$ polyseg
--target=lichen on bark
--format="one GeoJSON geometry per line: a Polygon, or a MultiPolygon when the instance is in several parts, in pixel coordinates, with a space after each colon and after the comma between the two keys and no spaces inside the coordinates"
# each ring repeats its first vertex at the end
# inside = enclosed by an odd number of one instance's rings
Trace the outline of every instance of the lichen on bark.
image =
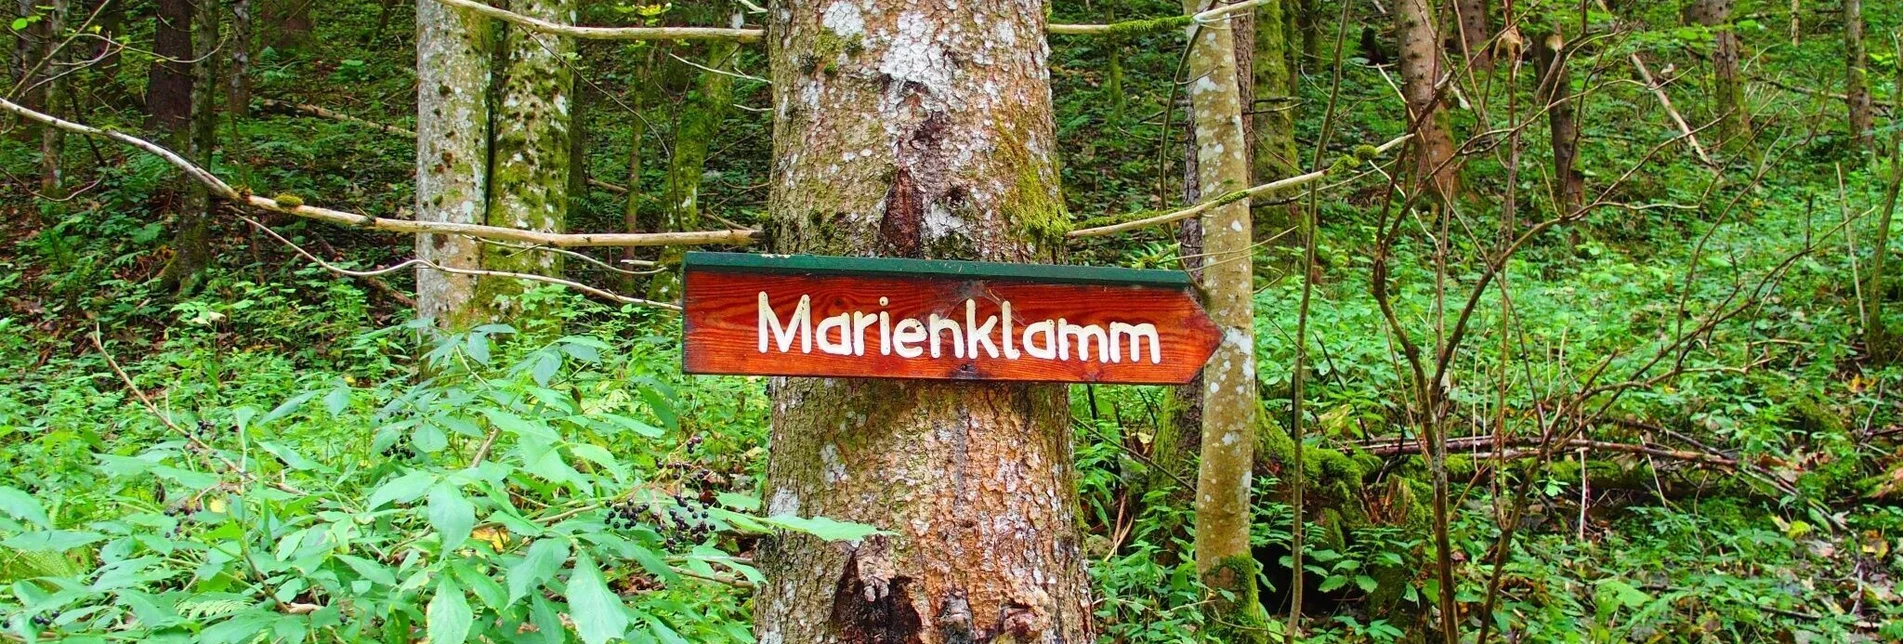
{"type": "MultiPolygon", "coordinates": [[[[569,59],[575,51],[573,39],[517,28],[506,29],[502,51],[504,62],[502,77],[494,96],[492,149],[490,157],[490,197],[485,218],[488,225],[559,233],[563,228],[568,210],[571,163],[571,103],[574,99],[574,76],[569,59]]],[[[488,270],[550,275],[561,273],[561,254],[487,244],[482,249],[482,266],[488,270]]],[[[511,278],[483,277],[478,280],[476,303],[483,315],[500,319],[504,313],[519,313],[515,298],[525,289],[525,282],[511,278]]],[[[512,7],[517,13],[550,21],[573,24],[576,12],[574,0],[518,0],[512,7]]]]}
{"type": "MultiPolygon", "coordinates": [[[[461,12],[435,1],[417,4],[418,106],[415,218],[420,221],[455,223],[483,223],[486,214],[489,165],[489,105],[487,97],[491,73],[491,27],[488,19],[461,12]]],[[[475,290],[475,278],[422,268],[417,269],[417,315],[447,327],[462,327],[471,324],[469,313],[475,290]]],[[[473,238],[450,235],[418,234],[416,257],[444,266],[456,268],[480,268],[480,248],[473,238]]]]}

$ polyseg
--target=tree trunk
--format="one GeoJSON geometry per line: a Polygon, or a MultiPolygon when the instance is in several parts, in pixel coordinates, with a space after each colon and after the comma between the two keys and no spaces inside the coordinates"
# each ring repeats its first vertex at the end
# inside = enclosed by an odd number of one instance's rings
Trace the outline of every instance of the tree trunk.
{"type": "MultiPolygon", "coordinates": [[[[1301,165],[1294,141],[1294,121],[1296,102],[1292,70],[1289,66],[1290,38],[1295,34],[1280,2],[1270,2],[1258,8],[1254,17],[1252,129],[1252,182],[1257,183],[1298,175],[1301,165]]],[[[1279,252],[1275,263],[1285,270],[1299,262],[1297,250],[1301,247],[1298,226],[1298,204],[1285,207],[1267,207],[1260,218],[1264,235],[1274,240],[1279,252]]]]}
{"type": "MultiPolygon", "coordinates": [[[[708,152],[732,101],[733,79],[729,72],[734,68],[738,47],[732,40],[713,42],[709,47],[704,70],[700,70],[697,87],[684,106],[674,134],[674,142],[661,193],[664,229],[672,232],[701,229],[698,200],[708,152]]],[[[650,284],[649,298],[659,301],[670,301],[680,297],[678,273],[670,271],[656,275],[650,284]]],[[[677,266],[684,250],[678,247],[663,249],[661,260],[664,266],[677,266]]]]}
{"type": "MultiPolygon", "coordinates": [[[[18,101],[29,109],[45,111],[47,104],[45,87],[34,81],[43,78],[51,63],[44,60],[52,39],[49,35],[48,21],[42,16],[42,20],[31,22],[25,29],[13,31],[15,45],[13,56],[15,86],[22,88],[18,101]]],[[[25,141],[37,141],[41,138],[40,125],[35,121],[21,120],[15,126],[14,135],[25,141]]],[[[17,0],[16,7],[17,17],[25,19],[41,14],[39,3],[34,0],[17,0]]]]}
{"type": "Polygon", "coordinates": [[[250,50],[252,42],[252,13],[250,0],[232,0],[230,4],[231,12],[231,40],[224,45],[229,49],[230,68],[227,73],[227,109],[234,120],[247,117],[249,113],[249,100],[251,93],[251,82],[249,78],[250,60],[250,50]]]}
{"type": "MultiPolygon", "coordinates": [[[[1868,302],[1864,310],[1864,328],[1868,353],[1881,365],[1903,358],[1903,348],[1897,347],[1883,315],[1888,293],[1888,280],[1886,268],[1893,222],[1899,198],[1899,190],[1903,188],[1903,130],[1892,135],[1890,174],[1878,227],[1872,243],[1873,252],[1864,289],[1868,302]]],[[[1903,74],[1896,74],[1894,95],[1903,96],[1903,74]]],[[[1893,112],[1893,128],[1897,118],[1903,117],[1903,113],[1893,112]]]]}
{"type": "MultiPolygon", "coordinates": [[[[308,38],[314,26],[311,16],[311,9],[316,0],[266,0],[262,17],[269,30],[271,47],[281,49],[292,48],[303,44],[308,38]]],[[[418,2],[419,6],[428,2],[418,2]]]]}
{"type": "MultiPolygon", "coordinates": [[[[415,217],[420,221],[482,224],[487,211],[490,112],[487,98],[491,67],[491,21],[432,1],[417,3],[418,108],[415,217]]],[[[467,327],[471,322],[470,306],[475,294],[474,277],[419,268],[416,279],[417,315],[449,328],[467,327]]],[[[474,269],[480,267],[480,247],[472,237],[424,234],[417,236],[416,257],[452,268],[474,269]]]]}
{"type": "Polygon", "coordinates": [[[1410,193],[1428,189],[1437,200],[1452,199],[1458,188],[1457,172],[1452,162],[1453,145],[1448,132],[1443,104],[1436,87],[1443,74],[1440,31],[1435,21],[1435,13],[1427,0],[1399,0],[1397,13],[1402,90],[1409,114],[1409,126],[1418,136],[1408,144],[1413,151],[1414,164],[1409,183],[1410,193]]]}
{"type": "MultiPolygon", "coordinates": [[[[1207,612],[1221,617],[1211,624],[1235,624],[1240,628],[1218,628],[1226,642],[1260,636],[1266,618],[1256,597],[1256,565],[1250,547],[1251,508],[1249,498],[1256,402],[1253,331],[1252,226],[1247,199],[1210,209],[1201,219],[1205,261],[1201,278],[1205,310],[1223,331],[1223,339],[1203,372],[1201,447],[1197,481],[1195,547],[1197,568],[1213,599],[1207,612]]],[[[1248,139],[1244,131],[1234,31],[1225,25],[1193,26],[1188,76],[1197,154],[1197,183],[1205,199],[1249,186],[1248,139]]],[[[1185,11],[1193,13],[1211,8],[1206,1],[1184,0],[1185,11]]]]}
{"type": "Polygon", "coordinates": [[[192,61],[193,55],[191,27],[193,14],[193,0],[158,0],[155,18],[154,53],[161,59],[151,64],[144,103],[153,127],[170,132],[182,129],[190,119],[192,100],[192,61]]]}
{"type": "MultiPolygon", "coordinates": [[[[634,83],[627,93],[628,108],[633,117],[629,124],[629,157],[626,183],[627,191],[623,205],[623,229],[627,232],[653,232],[644,222],[641,206],[643,165],[642,146],[647,136],[648,128],[646,108],[650,101],[654,82],[634,83]]],[[[659,43],[650,43],[646,48],[646,57],[640,72],[639,78],[653,79],[659,43]]],[[[636,248],[630,247],[621,250],[621,259],[626,260],[624,268],[634,268],[632,261],[639,258],[636,248]]],[[[638,276],[630,274],[621,276],[623,291],[633,292],[636,288],[638,276]]]]}
{"type": "MultiPolygon", "coordinates": [[[[573,39],[510,26],[505,33],[502,54],[506,60],[495,98],[490,176],[491,189],[486,224],[526,230],[558,232],[563,229],[569,204],[571,105],[574,99],[574,76],[568,58],[576,51],[573,39]]],[[[559,275],[562,264],[560,254],[494,245],[483,246],[483,269],[546,275],[559,275]]],[[[518,297],[525,289],[525,282],[511,278],[485,277],[477,279],[477,308],[489,319],[501,319],[520,312],[518,297]]],[[[557,23],[575,23],[575,0],[523,0],[510,5],[516,13],[557,23]]]]}
{"type": "Polygon", "coordinates": [[[1851,133],[1858,146],[1859,153],[1870,149],[1873,143],[1871,98],[1868,82],[1868,71],[1863,42],[1864,27],[1861,9],[1862,0],[1843,0],[1845,32],[1844,43],[1847,60],[1846,95],[1848,107],[1848,120],[1851,133]]]}
{"type": "Polygon", "coordinates": [[[1750,117],[1743,100],[1743,82],[1740,69],[1741,43],[1730,20],[1732,0],[1693,0],[1687,11],[1689,19],[1699,24],[1713,29],[1715,41],[1712,59],[1713,86],[1713,109],[1718,120],[1719,148],[1735,153],[1749,141],[1751,129],[1750,117]]]}
{"type": "Polygon", "coordinates": [[[1453,6],[1459,28],[1459,35],[1462,52],[1469,62],[1470,71],[1476,75],[1492,71],[1492,62],[1489,47],[1488,4],[1487,0],[1453,0],[1453,6]]]}
{"type": "MultiPolygon", "coordinates": [[[[191,10],[189,40],[191,66],[189,125],[176,135],[185,139],[185,156],[204,167],[210,167],[215,144],[216,102],[218,79],[219,14],[214,0],[200,0],[191,10]]],[[[171,244],[174,254],[159,276],[159,288],[187,295],[196,290],[203,272],[212,260],[209,228],[213,204],[207,187],[197,182],[188,182],[178,206],[178,217],[171,244]]]]}
{"type": "MultiPolygon", "coordinates": [[[[810,378],[775,380],[767,485],[770,513],[825,516],[877,525],[893,534],[838,545],[791,534],[762,545],[757,561],[768,579],[755,595],[756,629],[762,643],[917,642],[1090,642],[1091,612],[1079,540],[1067,392],[1063,386],[810,378]]],[[[775,111],[775,171],[769,204],[776,252],[1024,261],[1055,256],[1068,218],[1059,188],[1042,3],[995,0],[782,0],[769,38],[775,111]]]]}
{"type": "Polygon", "coordinates": [[[1571,83],[1566,58],[1564,35],[1556,31],[1548,34],[1536,35],[1534,39],[1536,64],[1539,68],[1537,97],[1542,105],[1550,106],[1547,111],[1556,183],[1556,207],[1560,213],[1570,213],[1581,206],[1583,198],[1583,176],[1577,166],[1578,129],[1574,101],[1570,99],[1571,83]]]}
{"type": "MultiPolygon", "coordinates": [[[[41,131],[41,194],[48,199],[64,199],[62,163],[64,139],[64,130],[45,126],[41,131]]],[[[43,83],[44,112],[57,116],[62,113],[61,104],[69,102],[65,94],[67,85],[61,66],[54,64],[56,60],[71,59],[70,55],[63,52],[54,55],[50,46],[42,48],[44,54],[51,57],[41,66],[36,83],[43,83]]],[[[45,33],[50,35],[49,42],[64,35],[69,6],[68,0],[50,0],[45,33]]]]}

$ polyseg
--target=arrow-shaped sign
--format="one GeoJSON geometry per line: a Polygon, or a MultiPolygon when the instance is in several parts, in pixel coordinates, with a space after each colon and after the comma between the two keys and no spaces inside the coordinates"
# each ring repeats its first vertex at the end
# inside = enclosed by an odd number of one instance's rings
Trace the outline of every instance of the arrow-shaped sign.
{"type": "Polygon", "coordinates": [[[1213,353],[1220,332],[1190,296],[1186,274],[1171,271],[1002,263],[688,252],[685,261],[684,369],[687,373],[1021,381],[1174,384],[1191,380],[1213,353]]]}

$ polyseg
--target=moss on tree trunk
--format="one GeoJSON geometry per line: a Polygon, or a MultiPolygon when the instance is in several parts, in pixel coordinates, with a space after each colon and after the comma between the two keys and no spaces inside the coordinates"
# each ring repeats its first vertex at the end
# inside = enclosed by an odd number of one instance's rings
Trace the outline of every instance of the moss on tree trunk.
{"type": "MultiPolygon", "coordinates": [[[[757,560],[767,578],[755,598],[757,635],[762,643],[897,642],[1091,642],[1090,610],[1081,552],[1066,389],[1049,385],[908,382],[854,379],[775,379],[766,495],[769,513],[826,516],[878,525],[891,535],[838,544],[790,534],[764,545],[757,560]]],[[[781,252],[1025,261],[1052,258],[1068,219],[1059,190],[1041,1],[789,0],[775,5],[769,46],[774,97],[774,176],[769,205],[775,250],[781,252]]]]}

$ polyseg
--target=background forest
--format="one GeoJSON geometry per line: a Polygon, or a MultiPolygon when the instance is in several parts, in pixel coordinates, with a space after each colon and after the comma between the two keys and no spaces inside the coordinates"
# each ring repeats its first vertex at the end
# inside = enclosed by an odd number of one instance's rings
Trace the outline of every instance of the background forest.
{"type": "MultiPolygon", "coordinates": [[[[1194,562],[1199,435],[1184,393],[1167,387],[1076,385],[1068,393],[1079,538],[1096,641],[1515,642],[1903,641],[1903,313],[1892,224],[1903,167],[1898,46],[1903,4],[1854,0],[1523,1],[1285,0],[1251,4],[1218,24],[1184,21],[1184,6],[1151,0],[1051,0],[1051,24],[1114,26],[1047,36],[1060,203],[1036,229],[1047,263],[1201,270],[1198,219],[1139,224],[1226,193],[1199,189],[1199,90],[1184,31],[1233,28],[1253,184],[1308,177],[1250,195],[1255,427],[1246,586],[1211,591],[1194,562]]],[[[717,231],[708,248],[735,250],[787,228],[773,218],[775,71],[769,47],[734,39],[564,39],[468,12],[468,0],[20,0],[14,14],[0,173],[0,637],[10,641],[751,642],[755,640],[756,553],[777,539],[858,542],[876,526],[780,511],[767,484],[769,379],[681,375],[677,313],[679,244],[549,249],[531,238],[434,243],[390,222],[413,222],[436,149],[470,123],[418,122],[418,98],[443,69],[419,66],[418,22],[445,15],[495,27],[496,89],[550,101],[510,102],[474,134],[495,137],[490,199],[528,203],[487,224],[576,234],[717,231]],[[468,304],[445,304],[413,258],[449,263],[458,252],[482,257],[468,304]],[[532,128],[559,127],[568,144],[549,146],[532,128]]],[[[664,3],[511,3],[552,23],[641,27],[762,27],[776,8],[713,0],[664,3]]],[[[962,640],[932,632],[921,639],[855,631],[841,641],[1018,641],[1008,632],[962,640]]]]}

